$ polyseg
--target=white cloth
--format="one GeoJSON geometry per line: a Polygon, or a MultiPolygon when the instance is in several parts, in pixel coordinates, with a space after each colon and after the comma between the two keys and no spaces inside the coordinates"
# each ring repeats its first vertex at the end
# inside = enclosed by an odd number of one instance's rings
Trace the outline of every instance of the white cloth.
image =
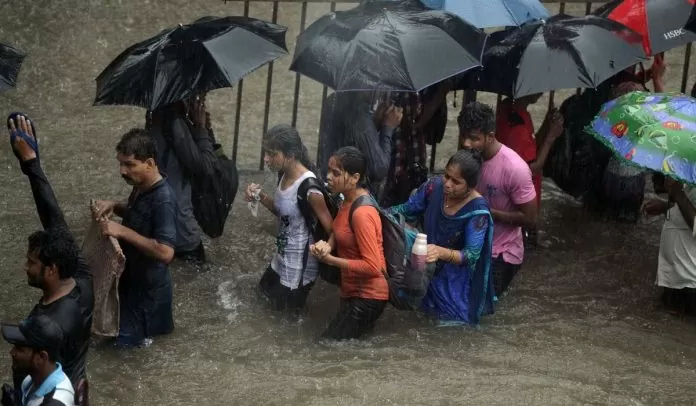
{"type": "MultiPolygon", "coordinates": [[[[278,233],[276,239],[276,253],[271,263],[272,269],[279,275],[281,284],[291,289],[299,288],[303,265],[303,258],[309,245],[314,242],[297,203],[297,192],[300,185],[306,178],[316,177],[313,172],[307,171],[285,190],[280,189],[284,179],[282,177],[274,196],[274,205],[278,215],[278,233]]],[[[318,272],[318,264],[316,259],[307,251],[307,260],[302,279],[302,286],[309,284],[316,279],[318,272]]],[[[311,189],[307,193],[322,193],[316,189],[311,189]]]]}
{"type": "MultiPolygon", "coordinates": [[[[667,218],[663,226],[661,235],[656,282],[657,286],[675,289],[696,288],[696,238],[694,238],[694,232],[684,219],[678,205],[674,205],[668,212],[667,218]]],[[[696,188],[691,187],[684,190],[691,203],[696,204],[696,188]]]]}

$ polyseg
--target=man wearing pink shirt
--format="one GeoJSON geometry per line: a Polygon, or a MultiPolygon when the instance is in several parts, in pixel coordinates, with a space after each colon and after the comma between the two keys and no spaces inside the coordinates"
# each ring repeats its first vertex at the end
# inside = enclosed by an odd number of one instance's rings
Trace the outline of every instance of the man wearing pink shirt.
{"type": "Polygon", "coordinates": [[[535,228],[538,214],[536,194],[529,165],[515,152],[498,141],[495,134],[496,119],[494,110],[487,105],[477,102],[471,102],[463,108],[458,118],[460,148],[477,150],[484,160],[479,183],[477,189],[488,201],[494,221],[494,237],[492,255],[492,268],[496,293],[499,297],[504,293],[523,263],[524,251],[522,227],[535,228]]]}

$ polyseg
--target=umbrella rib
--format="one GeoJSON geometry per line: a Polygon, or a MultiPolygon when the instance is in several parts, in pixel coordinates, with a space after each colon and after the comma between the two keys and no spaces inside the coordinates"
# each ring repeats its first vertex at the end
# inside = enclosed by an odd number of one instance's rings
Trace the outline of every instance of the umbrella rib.
{"type": "Polygon", "coordinates": [[[512,11],[507,3],[507,0],[501,0],[501,3],[508,13],[508,14],[515,23],[515,24],[519,26],[520,25],[520,21],[517,19],[515,15],[512,11]]]}
{"type": "MultiPolygon", "coordinates": [[[[225,31],[215,36],[217,37],[228,34],[237,29],[246,31],[254,34],[257,39],[260,39],[274,46],[274,47],[281,48],[275,43],[268,38],[264,36],[259,35],[238,25],[235,25],[230,27],[225,31]]],[[[233,84],[224,72],[221,71],[220,67],[216,62],[215,66],[217,67],[219,73],[224,77],[227,82],[227,86],[235,86],[238,81],[233,84]]],[[[272,62],[280,57],[280,55],[263,64],[257,67],[244,72],[241,76],[243,77],[261,67],[267,64],[272,62]]],[[[215,57],[205,45],[203,42],[203,47],[209,56],[215,61],[215,57]]]]}
{"type": "MultiPolygon", "coordinates": [[[[228,76],[222,72],[220,65],[216,63],[214,64],[221,76],[225,78],[228,86],[234,86],[230,81],[228,76]]],[[[220,36],[228,34],[238,28],[241,28],[236,25],[234,26],[228,27],[228,29],[216,35],[216,38],[220,36]]],[[[202,43],[201,46],[209,56],[211,58],[215,61],[215,57],[205,45],[205,43],[202,43]]],[[[245,72],[245,74],[247,73],[249,72],[245,72]]]]}
{"type": "MultiPolygon", "coordinates": [[[[152,92],[153,100],[150,101],[150,105],[145,107],[149,110],[153,107],[155,92],[157,84],[157,72],[158,70],[160,53],[163,47],[157,47],[155,57],[155,62],[153,72],[153,81],[152,79],[153,87],[152,92]]],[[[166,34],[163,38],[168,38],[178,27],[166,34]]]]}
{"type": "Polygon", "coordinates": [[[596,87],[600,84],[595,82],[594,78],[590,76],[585,61],[582,56],[580,52],[574,46],[570,48],[569,54],[571,52],[571,58],[575,61],[578,66],[579,70],[586,79],[588,79],[592,87],[596,87]]]}
{"type": "Polygon", "coordinates": [[[400,51],[400,58],[405,70],[407,71],[410,82],[410,87],[415,90],[415,86],[413,82],[413,79],[410,74],[406,61],[404,49],[400,36],[396,34],[397,29],[395,24],[391,21],[389,15],[383,11],[385,19],[391,28],[394,33],[395,31],[395,36],[399,45],[400,51]]]}

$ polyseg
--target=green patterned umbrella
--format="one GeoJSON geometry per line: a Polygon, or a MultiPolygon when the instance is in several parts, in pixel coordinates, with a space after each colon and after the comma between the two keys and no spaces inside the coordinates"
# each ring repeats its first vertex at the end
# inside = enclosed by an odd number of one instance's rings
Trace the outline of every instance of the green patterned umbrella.
{"type": "Polygon", "coordinates": [[[587,129],[598,139],[626,160],[640,167],[661,172],[680,181],[696,185],[696,99],[680,94],[653,94],[646,92],[632,92],[604,104],[600,112],[587,129]]]}

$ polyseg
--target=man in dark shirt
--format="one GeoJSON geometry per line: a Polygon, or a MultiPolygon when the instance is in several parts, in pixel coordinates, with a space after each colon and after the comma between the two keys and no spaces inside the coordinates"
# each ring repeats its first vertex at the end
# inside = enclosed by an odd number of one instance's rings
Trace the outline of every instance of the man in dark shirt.
{"type": "Polygon", "coordinates": [[[64,337],[59,356],[65,372],[77,388],[81,379],[86,377],[85,369],[86,357],[91,329],[94,301],[92,279],[88,266],[70,232],[53,190],[40,165],[38,150],[33,124],[26,117],[19,114],[13,114],[8,121],[13,151],[20,163],[21,170],[29,179],[38,214],[44,230],[35,232],[29,237],[25,269],[29,284],[42,290],[43,294],[38,304],[34,307],[29,316],[47,315],[61,327],[64,337]]]}
{"type": "Polygon", "coordinates": [[[119,240],[126,259],[126,265],[119,284],[120,312],[120,323],[118,345],[124,347],[148,345],[152,336],[170,333],[173,329],[172,306],[172,281],[167,267],[173,258],[176,239],[176,196],[157,166],[155,159],[157,151],[155,141],[142,129],[133,129],[124,135],[116,147],[121,176],[133,189],[127,202],[119,203],[115,201],[97,201],[93,207],[93,215],[101,224],[103,235],[112,236],[119,240]],[[108,219],[112,213],[124,219],[121,224],[108,219]]]}

